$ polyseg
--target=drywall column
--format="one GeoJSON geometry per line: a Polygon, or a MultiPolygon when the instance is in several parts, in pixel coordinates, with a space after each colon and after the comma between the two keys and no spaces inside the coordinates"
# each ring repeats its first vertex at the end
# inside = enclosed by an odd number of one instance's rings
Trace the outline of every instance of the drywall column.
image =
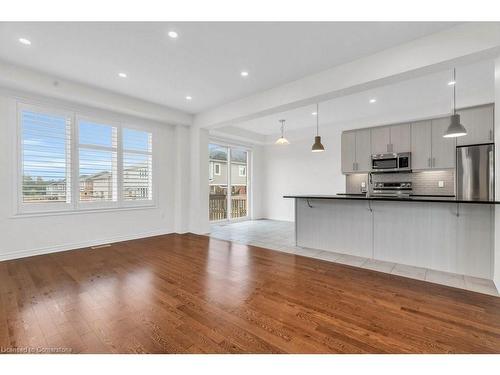
{"type": "Polygon", "coordinates": [[[264,206],[265,199],[263,194],[266,194],[265,183],[265,171],[266,165],[264,155],[264,146],[257,145],[252,148],[251,168],[250,187],[250,192],[251,216],[252,220],[261,219],[265,217],[264,206]]]}
{"type": "Polygon", "coordinates": [[[208,130],[193,125],[190,129],[190,188],[189,231],[198,234],[205,234],[209,232],[208,208],[209,202],[209,188],[208,183],[209,179],[208,172],[208,144],[209,134],[208,130]]]}
{"type": "Polygon", "coordinates": [[[189,127],[180,125],[177,125],[175,129],[175,158],[176,156],[174,178],[175,194],[175,233],[185,233],[189,231],[189,217],[190,201],[189,197],[190,189],[190,134],[189,127]]]}
{"type": "MultiPolygon", "coordinates": [[[[494,125],[495,143],[496,147],[495,152],[495,198],[500,200],[500,114],[500,55],[495,61],[495,73],[494,77],[495,83],[495,108],[494,125]]],[[[495,237],[494,242],[493,269],[493,280],[498,290],[500,291],[500,205],[495,205],[495,229],[494,233],[495,237]]]]}

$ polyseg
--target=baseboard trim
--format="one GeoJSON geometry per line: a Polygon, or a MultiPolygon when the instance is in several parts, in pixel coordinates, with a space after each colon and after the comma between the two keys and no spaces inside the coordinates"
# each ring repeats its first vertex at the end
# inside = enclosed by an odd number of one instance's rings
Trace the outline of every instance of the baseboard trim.
{"type": "Polygon", "coordinates": [[[176,232],[161,230],[145,232],[123,236],[116,236],[95,240],[85,241],[60,245],[24,250],[0,254],[0,261],[12,260],[17,259],[34,256],[47,254],[73,250],[106,244],[119,242],[162,235],[170,234],[176,232]]]}

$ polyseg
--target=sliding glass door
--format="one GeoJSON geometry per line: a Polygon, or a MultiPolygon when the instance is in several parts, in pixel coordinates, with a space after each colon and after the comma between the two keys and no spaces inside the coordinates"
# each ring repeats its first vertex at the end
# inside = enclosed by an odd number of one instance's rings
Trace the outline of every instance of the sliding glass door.
{"type": "Polygon", "coordinates": [[[215,144],[209,144],[209,221],[215,221],[241,219],[249,217],[248,208],[249,207],[248,200],[248,168],[249,152],[245,149],[215,144]]]}

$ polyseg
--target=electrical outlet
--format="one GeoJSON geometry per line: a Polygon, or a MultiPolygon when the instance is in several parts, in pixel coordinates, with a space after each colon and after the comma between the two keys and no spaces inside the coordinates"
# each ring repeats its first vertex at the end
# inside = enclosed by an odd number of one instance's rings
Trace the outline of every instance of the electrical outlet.
{"type": "Polygon", "coordinates": [[[438,181],[438,187],[440,188],[444,188],[444,181],[438,181]]]}
{"type": "Polygon", "coordinates": [[[361,186],[362,188],[366,188],[366,182],[362,181],[364,182],[361,182],[361,186]]]}

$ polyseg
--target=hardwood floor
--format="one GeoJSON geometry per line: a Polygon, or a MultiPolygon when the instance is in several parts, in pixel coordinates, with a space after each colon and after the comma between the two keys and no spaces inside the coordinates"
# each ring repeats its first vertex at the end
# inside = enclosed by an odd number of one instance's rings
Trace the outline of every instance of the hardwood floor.
{"type": "Polygon", "coordinates": [[[500,353],[500,298],[377,272],[194,235],[186,234],[161,236],[119,243],[107,248],[77,250],[10,261],[0,262],[0,350],[4,352],[29,348],[94,353],[413,353],[500,353]]]}

